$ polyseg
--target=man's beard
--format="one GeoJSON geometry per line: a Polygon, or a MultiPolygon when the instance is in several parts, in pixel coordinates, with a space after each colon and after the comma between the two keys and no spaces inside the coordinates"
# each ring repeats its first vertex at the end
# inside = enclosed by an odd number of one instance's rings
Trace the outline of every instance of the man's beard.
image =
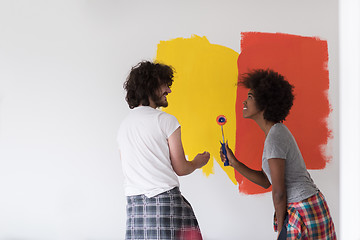
{"type": "Polygon", "coordinates": [[[162,99],[163,95],[160,97],[156,97],[158,98],[153,100],[157,108],[160,107],[168,107],[168,103],[167,100],[163,101],[162,99]]]}
{"type": "Polygon", "coordinates": [[[160,97],[159,99],[155,101],[156,106],[159,107],[168,107],[168,102],[166,101],[162,101],[160,97]]]}

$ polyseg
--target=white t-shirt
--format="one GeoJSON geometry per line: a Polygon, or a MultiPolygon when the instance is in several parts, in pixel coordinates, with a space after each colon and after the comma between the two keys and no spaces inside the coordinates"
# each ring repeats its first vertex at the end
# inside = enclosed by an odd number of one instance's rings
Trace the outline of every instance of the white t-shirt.
{"type": "Polygon", "coordinates": [[[297,202],[301,201],[317,193],[318,189],[314,183],[310,175],[307,170],[302,156],[294,137],[285,125],[280,123],[273,125],[268,134],[265,140],[262,161],[262,167],[270,182],[272,183],[268,161],[269,159],[276,158],[285,159],[285,183],[287,190],[287,199],[288,203],[297,202]]]}
{"type": "Polygon", "coordinates": [[[125,195],[128,196],[144,194],[148,197],[152,197],[169,190],[179,185],[178,177],[172,168],[168,143],[168,138],[180,125],[175,117],[167,113],[148,106],[140,106],[130,110],[131,111],[123,121],[118,132],[118,144],[122,166],[125,178],[125,195]]]}

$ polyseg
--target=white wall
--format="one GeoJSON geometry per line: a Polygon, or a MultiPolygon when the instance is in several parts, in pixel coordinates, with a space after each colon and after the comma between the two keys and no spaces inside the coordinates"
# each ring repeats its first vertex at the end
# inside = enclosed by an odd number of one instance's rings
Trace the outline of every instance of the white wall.
{"type": "MultiPolygon", "coordinates": [[[[338,4],[337,0],[306,0],[300,1],[278,0],[269,1],[253,0],[226,0],[222,1],[208,0],[190,1],[161,0],[103,1],[0,1],[0,213],[0,239],[93,240],[123,239],[125,223],[125,199],[122,187],[123,178],[115,140],[118,126],[128,109],[125,101],[122,84],[131,66],[141,60],[154,58],[158,41],[181,37],[189,37],[193,34],[207,37],[211,43],[223,45],[239,52],[241,31],[279,32],[307,36],[317,36],[328,41],[330,78],[330,101],[334,109],[329,120],[334,136],[326,149],[333,154],[333,161],[322,171],[311,171],[313,178],[328,200],[337,230],[339,230],[339,136],[338,105],[339,99],[338,4]]],[[[181,178],[181,191],[193,205],[206,240],[235,239],[270,239],[275,237],[272,228],[273,207],[270,194],[249,196],[237,193],[236,188],[219,168],[215,165],[215,174],[206,179],[199,170],[191,176],[181,178]]]]}
{"type": "Polygon", "coordinates": [[[343,0],[339,2],[340,42],[340,130],[340,201],[341,239],[360,240],[360,233],[358,229],[360,225],[360,220],[358,217],[360,214],[360,153],[360,93],[360,2],[357,0],[343,0]]]}

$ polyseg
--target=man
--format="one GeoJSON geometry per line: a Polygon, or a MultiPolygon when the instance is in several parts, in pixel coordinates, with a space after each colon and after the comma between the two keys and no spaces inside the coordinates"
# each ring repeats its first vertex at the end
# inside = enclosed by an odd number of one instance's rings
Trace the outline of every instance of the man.
{"type": "Polygon", "coordinates": [[[190,204],[180,193],[178,176],[189,174],[208,163],[210,155],[207,151],[199,154],[191,161],[186,160],[182,144],[180,124],[174,116],[157,109],[157,107],[168,107],[167,96],[171,92],[170,88],[173,82],[173,69],[167,65],[145,61],[133,67],[124,85],[126,92],[126,100],[131,110],[127,117],[123,121],[118,132],[118,141],[123,170],[125,178],[125,194],[127,198],[127,210],[126,239],[202,239],[198,223],[190,204]]]}

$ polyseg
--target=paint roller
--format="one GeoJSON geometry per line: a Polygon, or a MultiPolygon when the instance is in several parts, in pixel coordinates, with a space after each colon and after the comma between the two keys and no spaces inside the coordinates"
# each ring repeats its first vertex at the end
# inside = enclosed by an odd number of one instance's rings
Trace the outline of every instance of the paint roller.
{"type": "Polygon", "coordinates": [[[225,156],[226,157],[226,161],[224,162],[224,166],[229,166],[229,161],[227,155],[225,144],[225,140],[224,136],[223,125],[225,125],[227,121],[226,117],[223,115],[219,115],[216,120],[216,121],[221,127],[223,142],[220,141],[222,150],[222,152],[225,156]]]}

